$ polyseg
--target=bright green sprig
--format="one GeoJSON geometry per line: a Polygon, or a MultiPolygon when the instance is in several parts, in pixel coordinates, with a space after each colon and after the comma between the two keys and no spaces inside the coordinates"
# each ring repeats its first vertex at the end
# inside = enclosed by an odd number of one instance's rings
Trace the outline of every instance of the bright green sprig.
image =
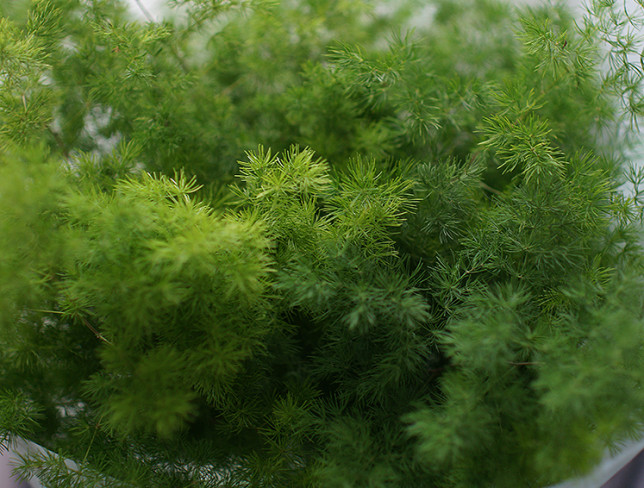
{"type": "Polygon", "coordinates": [[[507,116],[497,115],[484,121],[485,126],[484,130],[488,138],[480,144],[495,149],[501,161],[498,167],[505,172],[521,171],[527,183],[533,182],[537,184],[548,178],[562,175],[566,163],[559,151],[551,145],[550,138],[551,130],[547,121],[530,116],[525,121],[519,120],[512,121],[507,116]]]}

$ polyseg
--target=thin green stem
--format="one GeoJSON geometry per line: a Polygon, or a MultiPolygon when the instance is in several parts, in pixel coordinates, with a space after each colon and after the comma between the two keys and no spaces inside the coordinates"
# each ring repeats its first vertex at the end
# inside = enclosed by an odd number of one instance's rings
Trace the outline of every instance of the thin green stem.
{"type": "Polygon", "coordinates": [[[91,439],[83,458],[81,462],[81,464],[85,464],[87,458],[94,441],[99,428],[100,424],[102,420],[103,416],[101,416],[98,421],[95,427],[94,432],[91,439]]]}

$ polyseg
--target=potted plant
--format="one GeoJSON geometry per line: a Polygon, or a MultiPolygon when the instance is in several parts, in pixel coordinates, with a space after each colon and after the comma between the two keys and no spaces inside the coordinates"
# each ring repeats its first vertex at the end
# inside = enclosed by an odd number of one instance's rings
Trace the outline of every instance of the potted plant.
{"type": "Polygon", "coordinates": [[[628,164],[642,105],[642,70],[635,33],[639,16],[609,1],[595,1],[582,21],[557,5],[517,9],[492,1],[434,1],[422,9],[413,2],[249,1],[176,0],[178,15],[160,22],[132,20],[118,0],[38,0],[0,5],[0,378],[0,426],[4,442],[21,435],[51,450],[23,458],[18,473],[38,475],[45,486],[542,487],[590,470],[608,448],[639,432],[643,415],[642,251],[639,246],[644,172],[628,164]]]}

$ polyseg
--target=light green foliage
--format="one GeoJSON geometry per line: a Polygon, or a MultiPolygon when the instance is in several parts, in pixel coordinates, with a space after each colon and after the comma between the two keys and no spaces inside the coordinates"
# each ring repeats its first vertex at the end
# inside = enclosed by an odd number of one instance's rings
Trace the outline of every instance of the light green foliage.
{"type": "MultiPolygon", "coordinates": [[[[46,88],[44,79],[47,75],[47,55],[38,34],[43,30],[45,36],[50,27],[46,22],[37,22],[42,19],[33,15],[24,36],[8,18],[0,18],[0,77],[2,81],[2,90],[0,94],[0,138],[23,142],[33,133],[42,131],[50,120],[55,92],[46,88]]],[[[49,18],[57,16],[55,12],[49,12],[49,18]]]]}
{"type": "Polygon", "coordinates": [[[0,346],[0,439],[3,447],[20,435],[51,450],[23,458],[18,472],[38,475],[46,486],[167,487],[542,487],[584,472],[627,437],[640,435],[643,417],[644,340],[641,232],[644,172],[628,161],[642,107],[641,47],[636,34],[642,12],[626,12],[614,1],[591,2],[586,18],[575,19],[559,5],[516,9],[492,0],[381,1],[174,1],[165,21],[135,21],[118,0],[19,0],[0,4],[0,346]]]}
{"type": "Polygon", "coordinates": [[[502,162],[497,167],[505,172],[511,172],[520,167],[527,183],[533,180],[538,183],[546,177],[561,174],[565,162],[561,160],[561,156],[549,145],[548,136],[551,131],[546,122],[537,120],[531,117],[526,122],[520,121],[511,122],[507,117],[497,115],[493,118],[485,120],[486,124],[485,131],[491,136],[482,143],[495,149],[502,162]]]}
{"type": "Polygon", "coordinates": [[[42,297],[38,295],[46,286],[48,274],[45,270],[55,263],[63,241],[55,234],[58,226],[55,216],[60,202],[60,194],[64,189],[64,180],[61,173],[56,167],[47,150],[41,147],[20,150],[15,147],[5,149],[0,157],[0,199],[3,211],[0,216],[0,239],[3,257],[0,266],[1,283],[0,288],[0,321],[7,326],[14,321],[14,316],[22,307],[35,304],[42,297]]]}
{"type": "Polygon", "coordinates": [[[101,355],[104,371],[89,382],[87,388],[105,401],[109,423],[127,433],[141,427],[170,435],[195,408],[191,403],[195,389],[212,398],[223,395],[229,378],[238,370],[242,362],[261,346],[259,340],[270,326],[261,303],[270,261],[265,251],[268,242],[257,225],[219,218],[189,195],[199,189],[182,176],[153,178],[145,175],[142,180],[126,180],[117,184],[111,195],[84,192],[68,197],[69,221],[73,234],[78,235],[77,257],[61,287],[62,296],[61,307],[65,315],[82,324],[90,320],[101,325],[100,339],[109,346],[101,355]]]}

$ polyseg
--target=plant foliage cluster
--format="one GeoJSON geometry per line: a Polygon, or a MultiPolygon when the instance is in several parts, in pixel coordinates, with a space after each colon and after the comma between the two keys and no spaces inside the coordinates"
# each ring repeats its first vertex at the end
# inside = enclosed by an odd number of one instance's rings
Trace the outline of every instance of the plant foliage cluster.
{"type": "Polygon", "coordinates": [[[353,0],[173,0],[174,13],[160,22],[134,20],[119,0],[19,0],[0,3],[0,441],[4,447],[20,435],[50,450],[23,457],[18,472],[38,475],[47,487],[542,487],[590,469],[607,449],[640,432],[644,418],[644,291],[641,234],[644,171],[628,164],[644,103],[642,51],[637,35],[644,11],[625,11],[619,1],[594,0],[581,20],[559,5],[517,9],[493,0],[371,1],[353,0]]]}

